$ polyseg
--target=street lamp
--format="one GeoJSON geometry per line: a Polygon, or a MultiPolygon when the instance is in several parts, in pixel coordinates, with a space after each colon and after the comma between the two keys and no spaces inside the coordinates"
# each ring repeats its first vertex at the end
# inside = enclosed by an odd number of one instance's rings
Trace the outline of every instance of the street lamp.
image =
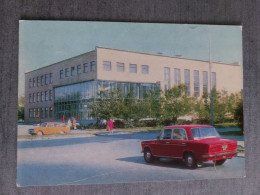
{"type": "MultiPolygon", "coordinates": [[[[201,26],[200,28],[206,32],[208,38],[209,56],[209,80],[210,96],[210,121],[211,125],[214,125],[214,118],[213,105],[213,101],[212,84],[212,71],[211,54],[211,39],[210,34],[207,28],[205,28],[201,26]]],[[[199,27],[197,26],[191,26],[188,28],[193,29],[195,29],[199,27]]]]}

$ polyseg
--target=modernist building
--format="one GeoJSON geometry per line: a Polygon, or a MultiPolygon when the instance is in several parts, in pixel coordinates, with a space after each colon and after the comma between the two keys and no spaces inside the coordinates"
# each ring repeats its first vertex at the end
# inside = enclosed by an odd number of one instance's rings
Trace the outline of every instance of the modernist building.
{"type": "MultiPolygon", "coordinates": [[[[25,73],[25,122],[38,122],[58,120],[62,120],[62,116],[69,117],[75,117],[81,120],[86,120],[90,119],[89,111],[86,106],[88,102],[95,98],[100,90],[111,90],[120,88],[124,94],[130,91],[134,91],[137,98],[142,98],[144,93],[153,88],[168,89],[182,83],[188,86],[187,94],[199,97],[203,94],[203,90],[209,92],[209,62],[205,61],[193,60],[160,55],[149,54],[143,53],[98,47],[94,50],[74,57],[33,71],[25,73]]],[[[224,89],[230,93],[240,91],[242,88],[241,69],[240,65],[232,64],[217,63],[213,62],[211,71],[212,87],[218,90],[224,89]]]]}

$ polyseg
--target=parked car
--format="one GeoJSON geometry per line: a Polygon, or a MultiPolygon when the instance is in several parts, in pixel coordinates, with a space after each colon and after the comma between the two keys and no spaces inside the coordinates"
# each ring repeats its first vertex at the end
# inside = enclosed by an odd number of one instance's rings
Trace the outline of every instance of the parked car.
{"type": "Polygon", "coordinates": [[[70,131],[70,127],[66,126],[64,123],[58,122],[43,122],[45,123],[41,123],[40,126],[33,128],[28,130],[28,133],[33,135],[34,134],[40,135],[51,134],[61,134],[68,133],[70,131]]]}
{"type": "Polygon", "coordinates": [[[148,163],[152,163],[156,159],[163,158],[182,159],[185,163],[188,168],[196,168],[199,162],[213,161],[217,165],[222,165],[226,160],[235,157],[237,153],[237,141],[226,139],[222,139],[214,127],[209,125],[178,125],[176,126],[167,126],[162,129],[156,140],[145,141],[141,141],[142,151],[144,154],[144,160],[148,163]]]}

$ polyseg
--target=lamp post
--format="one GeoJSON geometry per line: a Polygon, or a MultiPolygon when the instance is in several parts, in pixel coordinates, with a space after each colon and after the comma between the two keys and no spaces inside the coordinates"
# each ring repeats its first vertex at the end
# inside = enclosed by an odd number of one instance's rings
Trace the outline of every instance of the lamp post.
{"type": "MultiPolygon", "coordinates": [[[[214,125],[214,118],[213,105],[213,101],[212,84],[212,70],[211,53],[211,39],[209,31],[205,28],[201,27],[201,29],[205,31],[207,35],[208,39],[208,45],[209,55],[208,53],[209,57],[209,74],[208,72],[209,77],[209,81],[210,97],[210,124],[213,125],[214,125]]],[[[193,29],[199,28],[196,26],[191,26],[188,28],[193,29]]]]}

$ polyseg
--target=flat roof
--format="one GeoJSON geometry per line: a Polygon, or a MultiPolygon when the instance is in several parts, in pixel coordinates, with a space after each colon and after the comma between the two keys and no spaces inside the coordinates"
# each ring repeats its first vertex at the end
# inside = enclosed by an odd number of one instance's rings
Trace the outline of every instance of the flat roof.
{"type": "MultiPolygon", "coordinates": [[[[209,61],[193,59],[183,58],[174,56],[170,56],[157,54],[152,54],[140,52],[127,50],[123,50],[111,48],[104,47],[98,46],[94,49],[96,50],[93,50],[77,55],[70,58],[65,59],[54,63],[37,69],[30,71],[26,72],[25,74],[33,72],[44,68],[52,66],[65,61],[73,59],[86,54],[89,53],[96,51],[99,48],[103,49],[119,51],[124,52],[134,53],[146,55],[162,57],[173,58],[177,59],[181,59],[193,61],[208,62],[209,64],[209,61]]],[[[212,63],[219,64],[235,66],[240,66],[240,64],[230,64],[219,62],[213,62],[212,60],[212,63]]]]}
{"type": "MultiPolygon", "coordinates": [[[[210,61],[202,60],[195,59],[183,58],[175,56],[171,56],[158,54],[153,54],[141,52],[132,51],[128,50],[125,50],[117,49],[104,47],[98,46],[95,48],[98,48],[112,50],[125,52],[134,53],[148,55],[163,57],[173,58],[178,59],[183,59],[193,61],[197,61],[210,63],[208,62],[210,61]]],[[[220,62],[216,62],[212,61],[212,63],[219,64],[227,65],[236,66],[240,66],[240,64],[226,63],[220,62]]]]}

